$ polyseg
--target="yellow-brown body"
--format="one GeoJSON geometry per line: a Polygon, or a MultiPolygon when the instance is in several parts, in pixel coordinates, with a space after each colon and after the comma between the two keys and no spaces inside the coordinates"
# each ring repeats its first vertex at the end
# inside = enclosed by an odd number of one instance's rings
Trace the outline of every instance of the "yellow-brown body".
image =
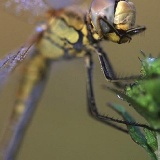
{"type": "MultiPolygon", "coordinates": [[[[127,12],[131,20],[126,22],[127,26],[120,22],[114,23],[107,20],[108,11],[105,16],[100,15],[95,11],[96,14],[91,16],[91,12],[89,12],[88,16],[81,11],[77,8],[67,8],[65,9],[55,10],[51,10],[47,12],[46,17],[45,27],[30,41],[35,43],[35,47],[33,53],[28,59],[24,67],[23,75],[20,83],[15,102],[13,108],[12,114],[10,118],[9,123],[5,131],[3,139],[4,143],[2,142],[3,147],[7,145],[7,150],[5,150],[5,156],[4,160],[9,160],[14,158],[15,156],[26,128],[29,122],[36,107],[38,101],[44,88],[46,79],[50,69],[51,62],[57,60],[64,58],[84,57],[87,54],[85,58],[86,62],[86,66],[88,74],[88,82],[91,88],[92,87],[91,76],[91,68],[92,62],[91,57],[91,53],[97,53],[101,63],[102,69],[104,73],[107,80],[114,80],[115,76],[109,60],[105,55],[98,42],[103,39],[112,41],[118,43],[124,43],[130,41],[132,36],[142,32],[147,28],[139,26],[140,27],[132,28],[133,24],[135,10],[131,10],[133,14],[128,13],[128,9],[127,12]],[[94,25],[92,18],[97,18],[96,23],[94,25]],[[110,28],[107,32],[106,30],[106,26],[110,28]]],[[[27,51],[31,47],[32,43],[28,43],[30,44],[24,54],[22,50],[22,59],[24,58],[27,51]]],[[[17,53],[13,59],[13,64],[17,55],[18,56],[21,55],[17,53]]],[[[122,15],[118,12],[114,12],[119,16],[122,15]]],[[[8,64],[7,59],[4,63],[8,64]]],[[[21,57],[17,60],[21,61],[21,57]]],[[[123,22],[123,15],[121,18],[123,22]]],[[[114,11],[115,9],[114,5],[113,7],[114,11]]],[[[22,49],[25,49],[25,45],[22,49]]],[[[95,1],[99,3],[98,0],[95,1]]],[[[115,14],[110,16],[115,16],[115,14]]],[[[91,97],[94,95],[92,93],[91,97]]],[[[91,91],[88,92],[91,94],[91,91]]],[[[124,7],[121,9],[125,9],[124,7]]]]}
{"type": "MultiPolygon", "coordinates": [[[[85,23],[85,19],[84,14],[70,10],[71,9],[67,9],[63,10],[56,11],[52,10],[47,13],[47,19],[46,23],[47,29],[43,31],[40,37],[36,43],[34,51],[32,55],[28,58],[23,70],[23,74],[17,94],[17,96],[14,104],[12,113],[7,128],[6,128],[3,146],[8,146],[8,143],[10,143],[11,138],[14,138],[13,135],[16,131],[14,130],[17,126],[21,118],[25,115],[27,111],[27,107],[31,107],[35,110],[35,106],[30,106],[30,101],[34,101],[32,97],[37,92],[36,87],[43,82],[47,77],[49,71],[50,65],[52,60],[57,60],[61,58],[79,57],[83,57],[86,52],[85,48],[89,44],[87,27],[85,23]]],[[[41,94],[42,93],[38,93],[38,99],[41,94]]],[[[39,100],[35,100],[36,102],[39,100]]],[[[7,153],[4,154],[7,155],[7,153]]]]}
{"type": "Polygon", "coordinates": [[[80,57],[84,56],[85,52],[86,52],[85,47],[90,44],[87,37],[88,35],[86,24],[85,24],[83,15],[76,14],[76,13],[69,10],[61,10],[59,11],[52,11],[48,12],[47,27],[47,28],[42,34],[42,35],[37,42],[35,46],[35,50],[33,54],[28,60],[27,64],[25,66],[23,75],[20,86],[18,91],[17,98],[15,105],[14,110],[16,110],[21,114],[19,115],[23,114],[21,113],[25,108],[25,104],[33,89],[36,85],[41,79],[45,78],[46,73],[48,72],[51,60],[57,60],[61,58],[70,57],[80,57]]]}

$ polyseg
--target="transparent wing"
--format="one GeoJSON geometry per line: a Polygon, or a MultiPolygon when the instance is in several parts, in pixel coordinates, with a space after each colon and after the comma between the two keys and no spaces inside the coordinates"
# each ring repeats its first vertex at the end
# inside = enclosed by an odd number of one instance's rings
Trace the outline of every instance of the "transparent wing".
{"type": "Polygon", "coordinates": [[[8,11],[16,14],[17,15],[23,15],[28,14],[29,16],[29,14],[33,16],[39,16],[43,14],[48,8],[47,4],[42,0],[1,0],[0,3],[1,6],[8,11]]]}
{"type": "Polygon", "coordinates": [[[36,33],[29,38],[19,49],[13,52],[12,52],[4,57],[1,61],[0,59],[0,85],[3,84],[3,83],[6,79],[9,74],[14,70],[16,66],[22,62],[31,51],[33,45],[39,38],[41,34],[41,33],[36,32],[38,33],[36,33]]]}
{"type": "MultiPolygon", "coordinates": [[[[44,12],[44,11],[50,7],[57,8],[57,9],[63,7],[69,6],[76,5],[81,8],[85,8],[87,9],[89,4],[91,0],[49,0],[44,1],[42,0],[0,0],[0,4],[2,7],[2,5],[6,7],[6,8],[10,8],[11,11],[16,11],[17,14],[21,12],[31,12],[32,14],[37,16],[44,12]]],[[[0,84],[10,72],[24,59],[29,52],[32,46],[38,38],[41,33],[37,33],[31,38],[19,49],[7,55],[4,59],[0,60],[0,84]]]]}
{"type": "Polygon", "coordinates": [[[81,6],[81,7],[86,5],[83,4],[90,2],[91,0],[56,0],[0,0],[0,7],[1,7],[7,10],[8,12],[13,13],[16,15],[20,15],[21,16],[26,17],[26,16],[33,19],[33,17],[39,17],[43,16],[46,11],[47,10],[52,8],[55,9],[64,8],[73,5],[81,6]]]}
{"type": "Polygon", "coordinates": [[[51,8],[57,9],[67,7],[71,7],[69,6],[76,5],[78,8],[78,6],[82,8],[86,8],[84,7],[88,6],[88,4],[93,0],[45,0],[46,3],[50,6],[51,6],[51,8]]]}

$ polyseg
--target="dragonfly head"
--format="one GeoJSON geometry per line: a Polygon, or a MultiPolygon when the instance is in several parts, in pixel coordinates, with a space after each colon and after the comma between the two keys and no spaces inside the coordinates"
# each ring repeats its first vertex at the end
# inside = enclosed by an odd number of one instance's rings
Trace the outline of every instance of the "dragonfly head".
{"type": "Polygon", "coordinates": [[[99,39],[103,38],[117,43],[124,43],[130,41],[132,36],[138,34],[142,32],[147,28],[143,26],[136,26],[135,28],[136,11],[135,7],[133,3],[128,1],[129,0],[93,0],[90,8],[89,15],[90,22],[91,28],[92,33],[96,33],[98,35],[99,39]]]}

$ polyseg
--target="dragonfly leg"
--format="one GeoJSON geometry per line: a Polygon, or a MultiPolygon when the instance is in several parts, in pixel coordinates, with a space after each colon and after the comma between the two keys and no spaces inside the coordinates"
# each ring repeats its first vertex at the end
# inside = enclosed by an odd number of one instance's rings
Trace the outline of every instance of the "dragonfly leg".
{"type": "Polygon", "coordinates": [[[99,114],[96,104],[94,95],[93,86],[93,79],[92,75],[93,69],[93,63],[92,58],[90,53],[88,53],[87,55],[86,53],[85,60],[85,64],[87,72],[87,99],[88,107],[88,111],[91,116],[99,121],[100,121],[108,125],[121,131],[125,133],[127,133],[129,132],[125,129],[113,123],[112,120],[107,119],[109,120],[104,119],[102,115],[99,114]]]}
{"type": "Polygon", "coordinates": [[[118,123],[127,125],[136,126],[144,128],[146,128],[153,131],[158,131],[159,133],[159,129],[155,129],[147,125],[138,123],[137,122],[133,122],[122,120],[116,119],[112,117],[106,116],[103,115],[99,113],[96,102],[94,94],[93,85],[93,79],[92,75],[93,69],[93,63],[92,58],[90,53],[87,53],[85,57],[85,63],[87,71],[87,95],[88,111],[91,116],[97,120],[106,124],[121,131],[125,133],[129,133],[127,132],[129,131],[121,127],[114,123],[118,123]]]}
{"type": "Polygon", "coordinates": [[[121,89],[124,89],[128,81],[132,81],[138,79],[142,78],[141,77],[140,75],[134,75],[126,77],[117,77],[117,75],[116,75],[111,63],[107,55],[103,50],[102,48],[98,47],[96,47],[95,51],[98,56],[101,66],[103,72],[105,77],[107,80],[107,81],[111,82],[117,87],[121,89]]]}

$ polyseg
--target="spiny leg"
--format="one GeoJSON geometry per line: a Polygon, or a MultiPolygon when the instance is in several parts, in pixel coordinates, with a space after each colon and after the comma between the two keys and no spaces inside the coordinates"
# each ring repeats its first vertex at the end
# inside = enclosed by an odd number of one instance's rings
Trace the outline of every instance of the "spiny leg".
{"type": "Polygon", "coordinates": [[[108,125],[121,131],[125,133],[129,133],[128,132],[126,129],[122,128],[119,126],[115,124],[111,121],[104,119],[106,120],[103,120],[103,116],[100,115],[97,109],[97,108],[94,95],[93,86],[93,80],[92,75],[93,67],[93,63],[92,58],[90,53],[87,53],[85,57],[85,64],[87,72],[87,96],[88,110],[89,114],[94,118],[108,125]]]}
{"type": "Polygon", "coordinates": [[[93,86],[93,80],[92,75],[93,67],[93,63],[92,58],[90,53],[87,53],[85,57],[85,61],[87,72],[87,94],[88,110],[89,112],[92,117],[100,121],[117,129],[123,132],[128,133],[128,131],[124,129],[113,123],[113,122],[118,123],[124,124],[127,125],[136,126],[148,129],[154,131],[160,131],[159,129],[155,129],[145,124],[140,124],[136,122],[125,121],[123,120],[116,119],[112,117],[106,116],[101,115],[98,110],[97,107],[94,95],[93,86]]]}
{"type": "Polygon", "coordinates": [[[103,50],[102,48],[98,46],[99,47],[96,47],[95,51],[98,56],[101,66],[101,68],[105,77],[108,80],[106,81],[113,82],[113,84],[117,87],[121,89],[125,89],[124,88],[126,84],[125,83],[121,83],[125,81],[126,82],[128,80],[132,80],[136,77],[136,78],[140,76],[134,76],[121,78],[119,78],[117,77],[110,61],[107,55],[103,50]]]}

